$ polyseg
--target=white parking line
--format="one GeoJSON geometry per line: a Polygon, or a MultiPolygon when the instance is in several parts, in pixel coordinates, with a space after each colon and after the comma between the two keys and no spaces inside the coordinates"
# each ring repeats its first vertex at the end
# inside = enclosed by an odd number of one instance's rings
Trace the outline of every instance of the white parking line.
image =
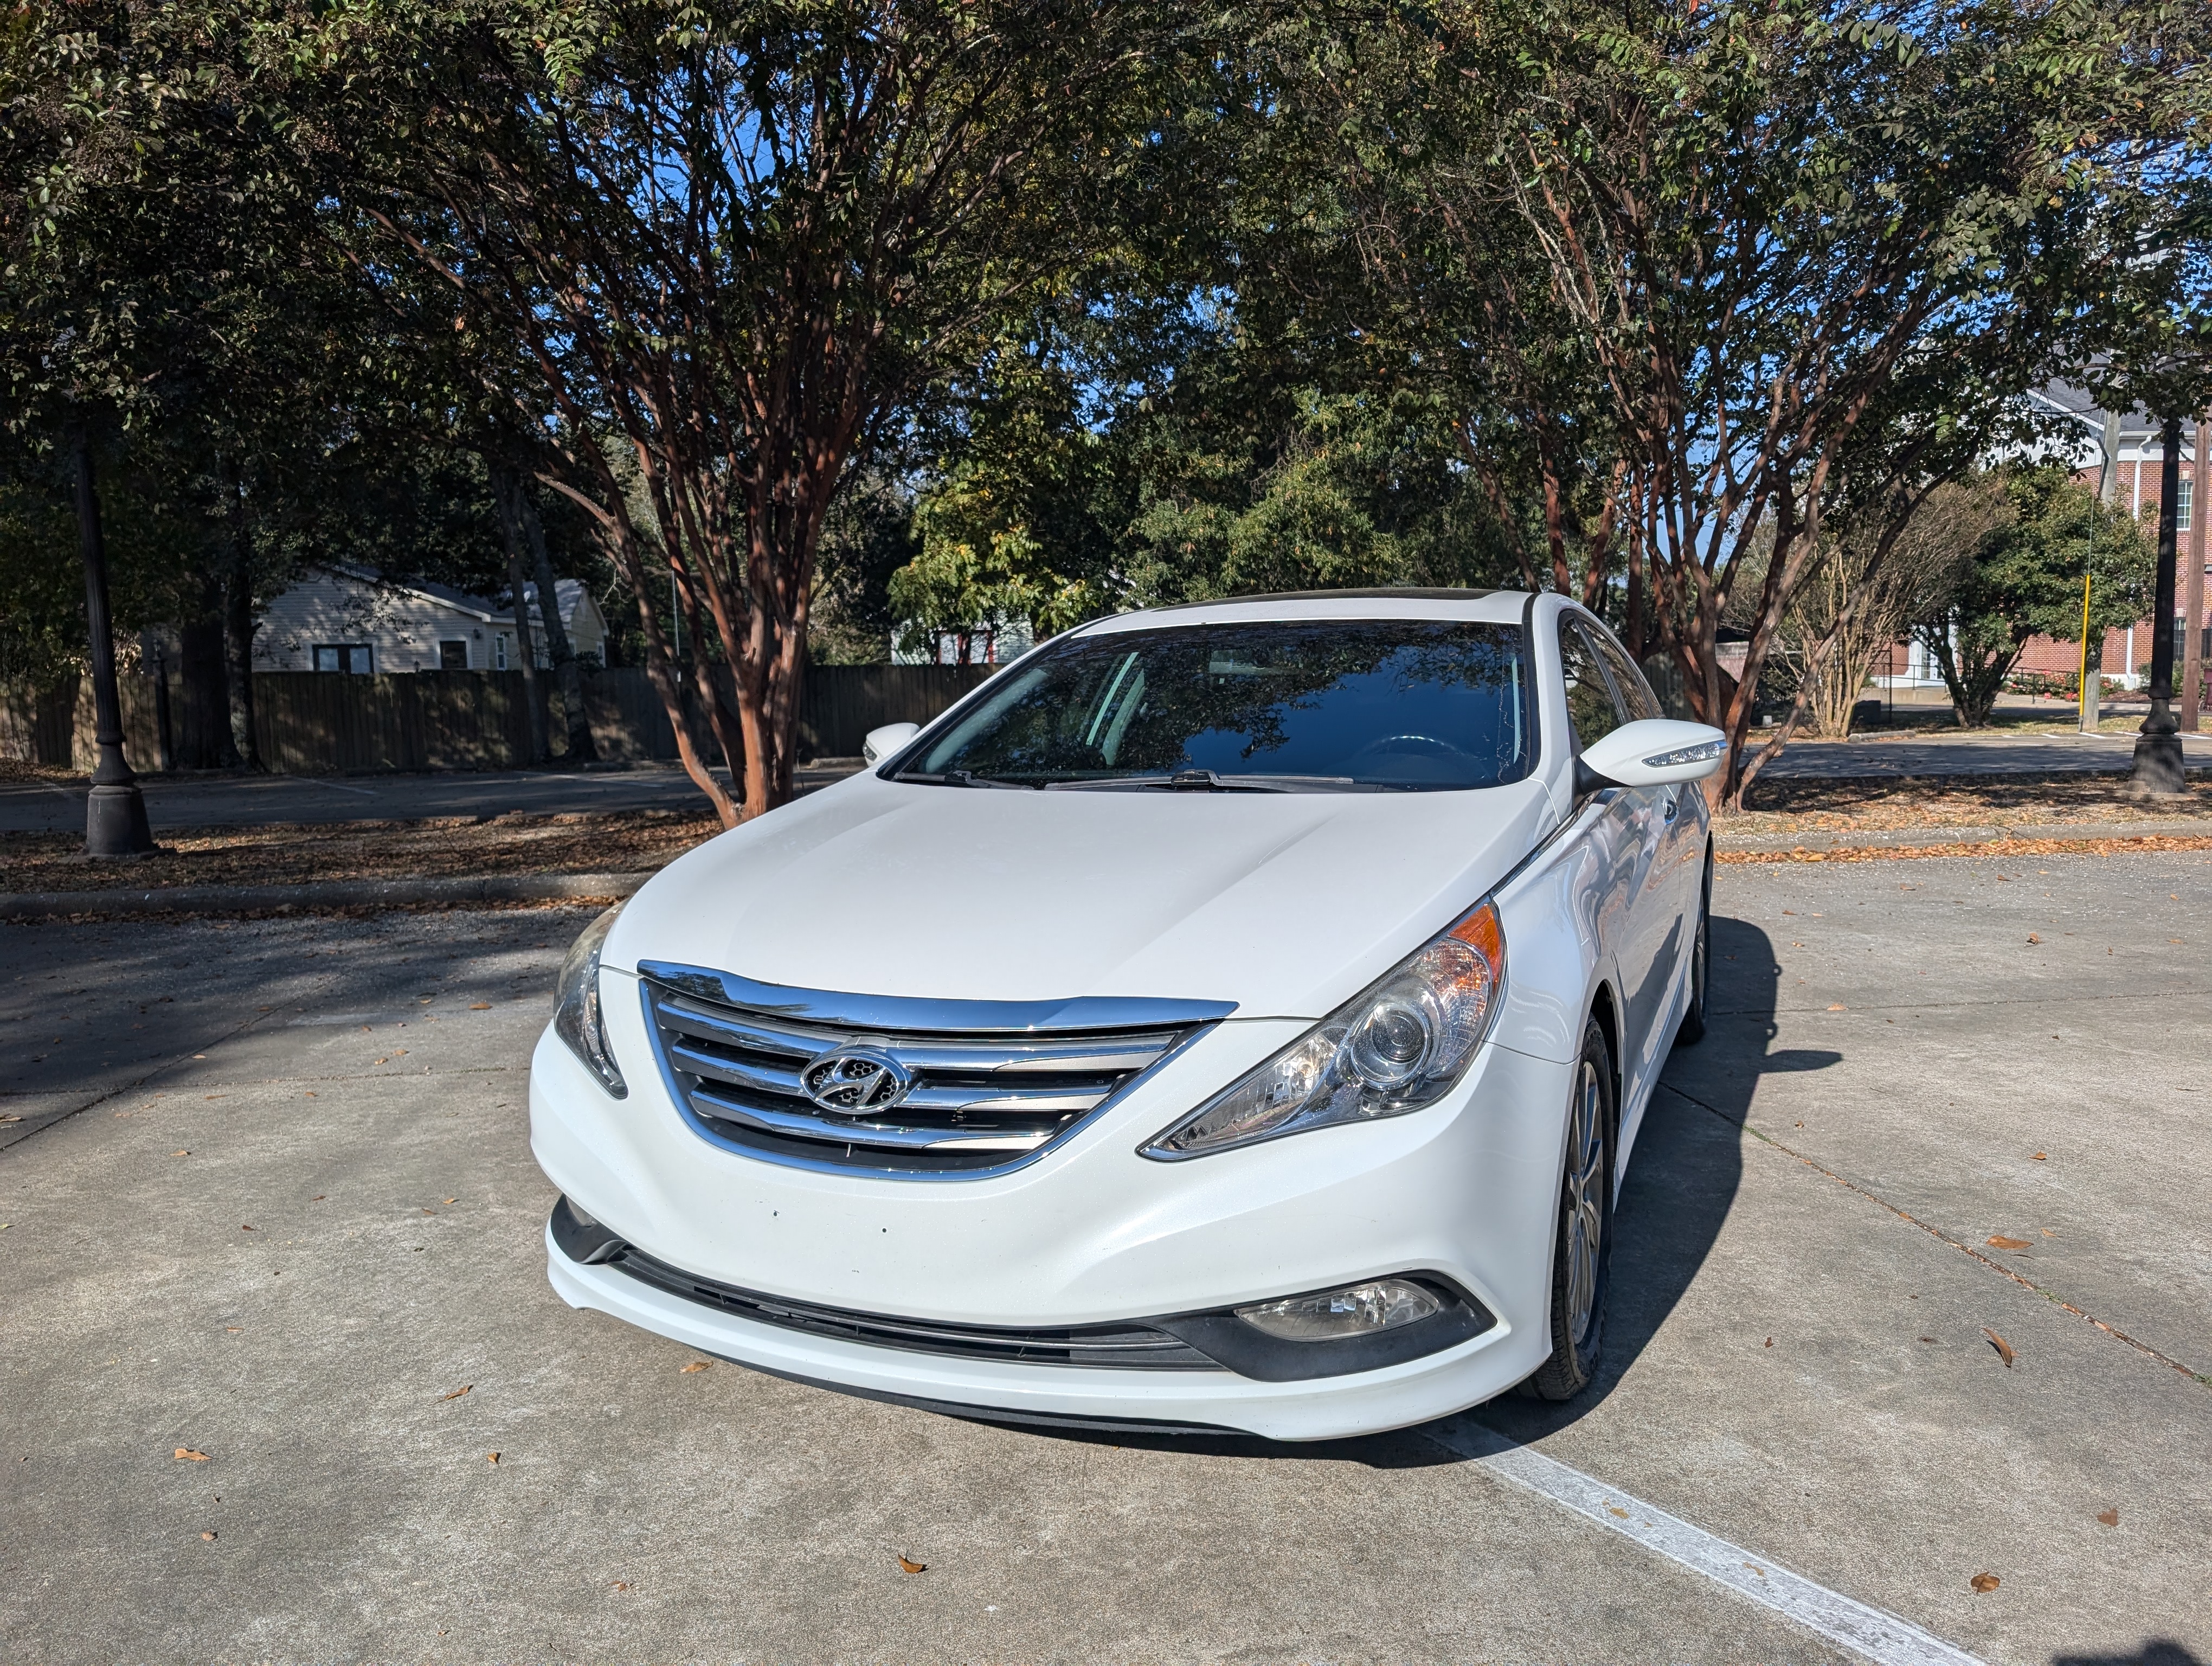
{"type": "Polygon", "coordinates": [[[1423,1432],[1429,1438],[1516,1485],[1524,1487],[1785,1616],[1823,1638],[1886,1666],[1984,1666],[1977,1657],[1897,1616],[1837,1593],[1529,1448],[1516,1444],[1464,1416],[1423,1432]]]}

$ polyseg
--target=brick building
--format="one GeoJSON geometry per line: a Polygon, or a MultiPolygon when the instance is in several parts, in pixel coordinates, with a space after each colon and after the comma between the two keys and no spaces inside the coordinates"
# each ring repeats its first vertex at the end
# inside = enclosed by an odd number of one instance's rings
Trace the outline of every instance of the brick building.
{"type": "MultiPolygon", "coordinates": [[[[2164,456],[2159,422],[2140,410],[2121,417],[2115,459],[2106,476],[2102,447],[2108,418],[2087,392],[2055,383],[2029,396],[2075,437],[2066,447],[2077,479],[2094,489],[2101,484],[2109,502],[2126,508],[2154,533],[2160,505],[2164,456]]],[[[2146,681],[2151,653],[2151,624],[2147,618],[2129,630],[2106,632],[2100,664],[2105,676],[2138,688],[2146,681]]],[[[2196,483],[2200,468],[2212,475],[2212,461],[2199,462],[2197,423],[2183,422],[2178,521],[2180,530],[2181,581],[2177,587],[2177,607],[2185,596],[2191,531],[2199,491],[2196,483]]],[[[2079,641],[2032,640],[2017,669],[2068,676],[2076,672],[2081,660],[2079,641]]],[[[2176,676],[2179,677],[2181,656],[2177,639],[2176,676]]]]}

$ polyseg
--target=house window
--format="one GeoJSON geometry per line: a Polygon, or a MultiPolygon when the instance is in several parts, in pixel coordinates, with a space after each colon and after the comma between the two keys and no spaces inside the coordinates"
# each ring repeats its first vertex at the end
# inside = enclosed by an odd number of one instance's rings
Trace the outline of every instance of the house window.
{"type": "Polygon", "coordinates": [[[494,664],[496,670],[503,672],[510,668],[509,653],[512,638],[507,633],[498,633],[495,635],[494,651],[494,664]]]}
{"type": "Polygon", "coordinates": [[[439,641],[439,668],[442,670],[465,670],[468,668],[468,648],[465,639],[447,639],[439,641]]]}
{"type": "Polygon", "coordinates": [[[372,648],[367,644],[336,644],[332,645],[315,645],[313,649],[313,667],[318,672],[369,674],[373,670],[372,648]]]}
{"type": "Polygon", "coordinates": [[[2179,491],[2176,502],[2176,525],[2178,532],[2186,532],[2191,530],[2194,480],[2185,478],[2179,483],[2179,491]]]}

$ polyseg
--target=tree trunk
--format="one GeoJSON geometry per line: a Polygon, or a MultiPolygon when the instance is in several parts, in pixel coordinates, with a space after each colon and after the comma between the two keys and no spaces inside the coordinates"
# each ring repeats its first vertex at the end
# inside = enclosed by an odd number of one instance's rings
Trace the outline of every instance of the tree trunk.
{"type": "Polygon", "coordinates": [[[597,752],[586,708],[582,672],[562,616],[556,580],[550,558],[544,528],[525,483],[519,483],[518,499],[523,528],[532,556],[540,615],[563,705],[567,737],[567,757],[572,763],[596,759],[597,752]]]}
{"type": "Polygon", "coordinates": [[[540,764],[548,758],[546,710],[542,701],[524,572],[520,508],[522,489],[518,475],[496,464],[489,471],[505,551],[512,611],[528,717],[529,763],[540,764]]]}
{"type": "Polygon", "coordinates": [[[246,509],[243,479],[234,469],[227,469],[229,501],[230,544],[228,571],[225,574],[224,622],[229,727],[236,758],[250,769],[259,769],[253,682],[252,648],[254,634],[251,529],[246,509]]]}
{"type": "Polygon", "coordinates": [[[179,623],[179,669],[182,689],[179,762],[185,769],[210,769],[236,764],[237,757],[229,718],[223,619],[223,585],[221,577],[211,570],[204,573],[196,595],[179,623]]]}

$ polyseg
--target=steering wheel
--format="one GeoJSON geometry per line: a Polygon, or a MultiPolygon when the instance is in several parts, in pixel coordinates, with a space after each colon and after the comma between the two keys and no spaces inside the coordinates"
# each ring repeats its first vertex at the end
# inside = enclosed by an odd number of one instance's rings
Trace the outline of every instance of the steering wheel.
{"type": "Polygon", "coordinates": [[[1430,735],[1405,733],[1380,738],[1361,747],[1353,756],[1358,759],[1389,751],[1420,752],[1471,759],[1474,755],[1460,746],[1430,735]]]}

